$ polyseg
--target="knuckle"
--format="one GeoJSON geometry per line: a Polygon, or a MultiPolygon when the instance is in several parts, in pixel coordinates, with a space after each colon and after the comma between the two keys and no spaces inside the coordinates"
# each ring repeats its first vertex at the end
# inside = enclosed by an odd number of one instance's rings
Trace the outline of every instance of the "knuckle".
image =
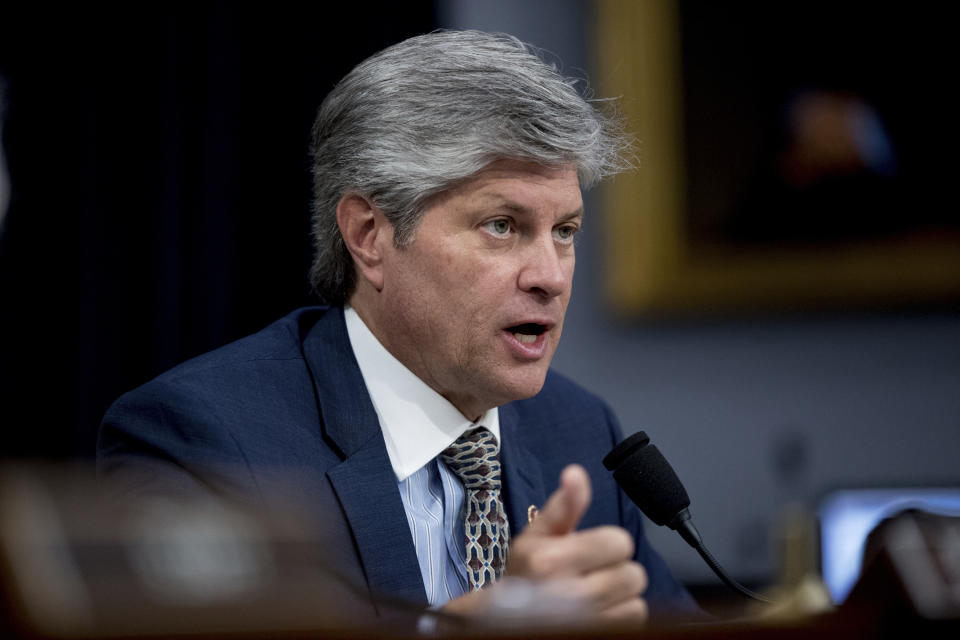
{"type": "Polygon", "coordinates": [[[631,573],[631,581],[632,589],[635,593],[640,594],[644,592],[648,585],[648,576],[643,566],[638,563],[632,562],[627,564],[631,573]]]}
{"type": "Polygon", "coordinates": [[[607,534],[609,540],[608,545],[611,550],[616,552],[619,557],[626,558],[632,557],[634,553],[634,542],[632,537],[625,529],[618,527],[609,527],[607,534]]]}
{"type": "Polygon", "coordinates": [[[547,574],[546,562],[541,555],[536,555],[527,559],[525,577],[537,579],[547,574]]]}
{"type": "Polygon", "coordinates": [[[525,539],[522,536],[511,542],[507,564],[507,570],[511,575],[524,576],[529,573],[531,545],[527,544],[525,539]]]}
{"type": "Polygon", "coordinates": [[[648,620],[649,612],[647,604],[645,600],[641,598],[636,598],[632,618],[644,621],[648,620]]]}
{"type": "Polygon", "coordinates": [[[528,577],[536,579],[546,578],[556,573],[558,567],[561,563],[561,559],[556,549],[551,547],[538,550],[538,552],[530,556],[527,561],[528,573],[528,577]]]}
{"type": "Polygon", "coordinates": [[[613,606],[600,613],[600,617],[614,621],[626,621],[643,622],[647,621],[649,614],[647,603],[642,598],[633,598],[621,602],[613,606]]]}
{"type": "Polygon", "coordinates": [[[648,617],[648,609],[645,600],[638,598],[634,598],[626,603],[620,610],[620,617],[624,619],[646,621],[648,617]]]}
{"type": "Polygon", "coordinates": [[[644,591],[646,587],[646,575],[644,570],[639,564],[631,562],[625,562],[611,572],[610,592],[620,598],[635,598],[641,595],[644,591]]]}

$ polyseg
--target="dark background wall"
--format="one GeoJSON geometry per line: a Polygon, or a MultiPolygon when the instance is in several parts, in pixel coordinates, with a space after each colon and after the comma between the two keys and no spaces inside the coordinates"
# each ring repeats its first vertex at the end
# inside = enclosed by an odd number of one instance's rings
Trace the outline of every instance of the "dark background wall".
{"type": "MultiPolygon", "coordinates": [[[[4,138],[14,192],[0,244],[0,454],[68,458],[91,456],[98,421],[114,397],[185,359],[256,330],[297,306],[312,302],[306,277],[309,262],[307,140],[315,109],[332,84],[363,57],[406,36],[443,26],[509,31],[556,54],[569,74],[589,75],[593,3],[577,0],[467,2],[449,0],[436,3],[257,5],[222,3],[4,7],[0,27],[0,71],[6,78],[8,107],[4,138]]],[[[602,203],[595,194],[588,199],[589,223],[579,250],[574,296],[556,366],[608,399],[628,432],[644,427],[678,468],[694,501],[694,514],[714,553],[740,578],[765,579],[773,574],[777,560],[771,534],[778,513],[790,502],[810,504],[835,485],[960,484],[960,316],[948,307],[799,314],[650,323],[614,321],[600,296],[603,274],[602,203]]],[[[699,559],[666,531],[651,533],[682,579],[712,581],[699,559]]]]}
{"type": "Polygon", "coordinates": [[[7,456],[92,456],[97,425],[109,403],[121,393],[183,360],[251,332],[311,300],[306,275],[310,259],[308,135],[317,106],[334,83],[363,58],[395,41],[434,28],[434,10],[430,3],[384,3],[375,9],[366,3],[198,3],[118,3],[5,5],[0,18],[0,72],[6,77],[8,110],[4,136],[13,194],[0,247],[0,377],[3,431],[0,453],[7,456]]]}

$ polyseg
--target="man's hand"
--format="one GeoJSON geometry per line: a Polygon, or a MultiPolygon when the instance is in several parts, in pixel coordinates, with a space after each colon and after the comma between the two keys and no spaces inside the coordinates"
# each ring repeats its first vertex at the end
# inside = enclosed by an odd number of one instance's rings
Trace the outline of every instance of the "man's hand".
{"type": "MultiPolygon", "coordinates": [[[[631,560],[634,552],[634,541],[624,529],[614,526],[604,526],[582,531],[575,530],[591,501],[591,490],[589,478],[584,469],[577,465],[569,465],[561,474],[560,485],[524,532],[511,541],[507,571],[508,576],[525,578],[537,583],[562,583],[564,595],[578,602],[587,613],[603,619],[641,622],[647,619],[647,605],[640,596],[647,586],[647,577],[643,567],[631,560]]],[[[465,595],[449,602],[442,609],[447,612],[466,616],[484,614],[490,605],[492,593],[499,586],[495,584],[487,589],[465,595]]]]}

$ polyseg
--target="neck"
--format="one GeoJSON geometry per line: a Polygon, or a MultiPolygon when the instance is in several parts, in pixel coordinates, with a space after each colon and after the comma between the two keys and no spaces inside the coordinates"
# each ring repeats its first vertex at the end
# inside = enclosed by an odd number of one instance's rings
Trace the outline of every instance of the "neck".
{"type": "Polygon", "coordinates": [[[363,289],[359,288],[350,299],[349,304],[374,336],[389,353],[421,380],[449,402],[469,421],[476,422],[492,407],[479,407],[473,398],[461,397],[445,392],[427,373],[427,368],[424,363],[415,361],[405,357],[403,352],[390,338],[390,333],[384,329],[385,323],[379,321],[383,314],[377,312],[378,307],[370,300],[370,296],[361,294],[363,289]]]}

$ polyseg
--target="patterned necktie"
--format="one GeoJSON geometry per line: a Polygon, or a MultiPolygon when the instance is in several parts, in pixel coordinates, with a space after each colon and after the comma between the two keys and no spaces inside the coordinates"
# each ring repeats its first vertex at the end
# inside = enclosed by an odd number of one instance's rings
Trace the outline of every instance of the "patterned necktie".
{"type": "Polygon", "coordinates": [[[479,590],[486,584],[498,580],[505,566],[508,548],[509,528],[500,494],[501,484],[500,464],[497,457],[499,448],[494,435],[485,427],[477,427],[465,433],[439,455],[462,482],[466,493],[465,524],[465,558],[472,590],[479,590]]]}

